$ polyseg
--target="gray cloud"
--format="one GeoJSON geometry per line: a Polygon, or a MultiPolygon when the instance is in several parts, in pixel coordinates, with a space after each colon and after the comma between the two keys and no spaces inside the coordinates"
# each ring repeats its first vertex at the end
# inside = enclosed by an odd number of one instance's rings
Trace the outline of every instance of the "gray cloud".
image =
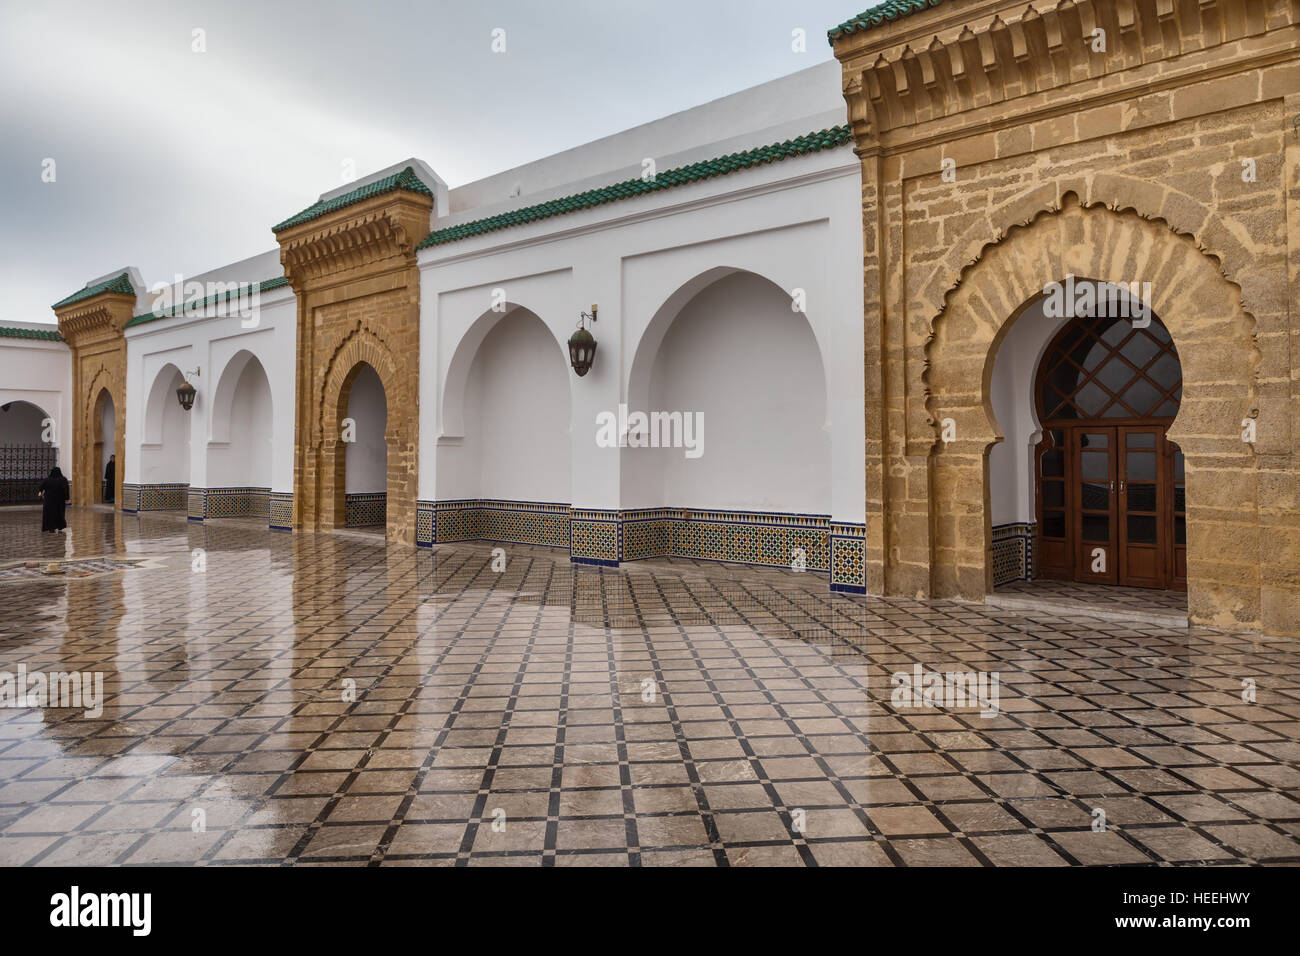
{"type": "Polygon", "coordinates": [[[121,264],[139,266],[147,282],[210,269],[275,247],[269,227],[342,182],[343,162],[351,159],[359,176],[411,155],[422,157],[453,187],[832,58],[824,31],[869,6],[868,0],[710,0],[497,2],[177,2],[25,4],[0,1],[0,223],[1,321],[52,321],[49,304],[121,264]],[[491,52],[491,30],[506,30],[506,54],[491,52]],[[807,53],[791,51],[791,31],[807,30],[807,53]],[[41,182],[42,159],[57,161],[57,182],[41,182]],[[206,53],[191,52],[193,30],[205,30],[206,53]]]}

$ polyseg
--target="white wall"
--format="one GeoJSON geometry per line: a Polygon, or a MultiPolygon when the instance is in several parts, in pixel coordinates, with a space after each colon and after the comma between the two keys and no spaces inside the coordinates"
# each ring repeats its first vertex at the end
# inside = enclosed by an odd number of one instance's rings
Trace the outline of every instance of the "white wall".
{"type": "Polygon", "coordinates": [[[626,453],[625,507],[662,506],[830,514],[830,447],[825,425],[826,389],[821,357],[806,317],[791,310],[791,298],[765,279],[741,272],[720,279],[695,296],[679,313],[665,335],[653,365],[647,411],[664,411],[703,416],[703,439],[699,458],[688,458],[682,449],[629,449],[626,453]]]}
{"type": "MultiPolygon", "coordinates": [[[[599,304],[599,320],[591,329],[599,344],[594,366],[583,379],[568,370],[571,495],[562,498],[576,507],[618,509],[664,503],[641,488],[632,449],[599,448],[596,442],[596,415],[616,411],[621,402],[646,411],[652,370],[662,341],[678,312],[710,281],[738,271],[759,275],[783,291],[787,310],[794,290],[801,290],[807,302],[806,323],[824,369],[821,418],[812,440],[830,444],[820,480],[783,491],[736,488],[746,502],[764,501],[763,509],[829,514],[837,521],[860,522],[864,519],[862,257],[859,163],[849,147],[843,147],[421,251],[421,308],[419,497],[424,500],[476,497],[485,493],[466,484],[463,469],[441,467],[441,460],[465,460],[458,443],[468,440],[461,386],[494,295],[535,312],[560,344],[575,330],[579,312],[599,304]]],[[[529,473],[522,491],[509,496],[526,500],[555,500],[529,473]]],[[[718,507],[744,508],[736,494],[717,493],[718,507]]],[[[704,501],[674,502],[704,508],[704,501]]],[[[521,392],[516,407],[529,401],[521,392]]]]}
{"type": "Polygon", "coordinates": [[[11,405],[8,401],[0,402],[0,406],[9,406],[5,408],[0,407],[0,444],[36,445],[42,443],[43,421],[51,416],[41,407],[22,400],[13,400],[11,405]]]}
{"type": "MultiPolygon", "coordinates": [[[[0,404],[21,401],[40,407],[55,423],[54,435],[59,467],[70,480],[76,480],[72,473],[72,436],[71,351],[64,342],[12,338],[0,336],[0,404]]],[[[8,323],[16,327],[49,330],[56,328],[49,324],[25,323],[8,323]]]]}
{"type": "Polygon", "coordinates": [[[788,75],[452,189],[450,193],[451,218],[437,227],[568,194],[643,174],[642,160],[651,157],[662,170],[748,148],[759,147],[846,122],[846,107],[841,90],[842,79],[838,61],[831,60],[788,75]]]}
{"type": "Polygon", "coordinates": [[[385,395],[382,383],[376,371],[367,364],[363,364],[352,385],[345,417],[355,421],[355,441],[346,444],[346,494],[384,492],[387,488],[387,447],[384,435],[387,416],[385,395]]]}
{"type": "Polygon", "coordinates": [[[549,502],[570,501],[569,390],[567,359],[553,335],[540,318],[526,309],[516,308],[496,322],[480,344],[471,364],[464,401],[464,436],[462,444],[448,446],[439,462],[445,498],[484,498],[549,502]]]}
{"type": "Polygon", "coordinates": [[[991,519],[993,525],[1036,521],[1032,449],[1041,436],[1036,412],[1034,388],[1038,368],[1044,351],[1068,319],[1044,316],[1041,301],[1030,305],[1013,324],[995,353],[990,392],[995,422],[1005,439],[989,451],[989,476],[991,519]]]}
{"type": "MultiPolygon", "coordinates": [[[[864,519],[861,166],[848,145],[421,251],[421,320],[418,464],[420,498],[504,497],[596,508],[634,508],[676,493],[707,498],[674,504],[822,513],[850,523],[864,519]],[[647,492],[633,450],[600,448],[595,441],[595,417],[624,403],[647,408],[653,386],[670,399],[708,404],[719,426],[706,429],[707,456],[719,448],[720,479],[668,464],[647,492]],[[773,324],[757,335],[729,305],[716,328],[753,340],[752,369],[701,370],[686,332],[670,332],[694,296],[715,280],[738,271],[761,276],[781,290],[757,322],[773,324]],[[578,379],[557,354],[593,301],[600,306],[597,362],[586,378],[578,379]],[[725,394],[743,394],[748,414],[772,418],[783,438],[750,465],[756,418],[733,419],[725,394]],[[783,372],[819,383],[793,402],[763,389],[764,380],[783,372]],[[797,293],[808,302],[802,339],[776,319],[779,299],[797,293]],[[511,320],[497,329],[494,301],[528,310],[540,321],[511,320]]],[[[459,188],[444,201],[439,183],[435,229],[640,174],[646,157],[664,169],[806,134],[846,121],[838,64],[828,63],[459,188]]],[[[244,329],[236,318],[186,316],[152,322],[128,331],[127,480],[140,480],[146,394],[163,364],[203,368],[192,413],[191,485],[203,488],[225,483],[220,448],[243,404],[214,401],[216,384],[241,349],[255,354],[267,373],[273,413],[272,490],[292,490],[296,308],[288,288],[263,297],[260,327],[244,329]]],[[[377,395],[362,383],[353,395],[360,447],[349,448],[348,492],[383,491],[382,429],[362,425],[375,415],[377,395]]],[[[224,281],[264,279],[279,272],[273,251],[212,273],[224,281]]]]}
{"type": "Polygon", "coordinates": [[[175,392],[185,380],[180,368],[168,362],[157,371],[148,395],[145,412],[146,441],[141,443],[139,475],[133,482],[150,484],[161,483],[190,483],[191,416],[179,403],[175,392]]]}
{"type": "Polygon", "coordinates": [[[273,406],[270,384],[261,363],[251,353],[241,352],[243,362],[233,361],[227,368],[218,389],[219,394],[218,409],[222,419],[228,423],[227,441],[211,440],[208,449],[208,487],[239,487],[270,488],[273,468],[273,406]]]}
{"type": "MultiPolygon", "coordinates": [[[[158,319],[127,329],[127,413],[125,454],[118,453],[119,468],[126,463],[125,482],[140,483],[167,479],[141,477],[143,458],[150,453],[144,446],[157,427],[146,427],[145,409],[150,389],[162,365],[170,363],[187,373],[197,368],[200,374],[190,379],[197,391],[193,409],[188,413],[192,434],[189,463],[189,483],[196,488],[245,486],[243,465],[232,465],[241,453],[229,445],[241,433],[231,428],[233,414],[248,415],[262,421],[262,412],[250,413],[250,407],[262,408],[265,399],[255,378],[242,379],[250,355],[262,367],[270,394],[270,474],[251,484],[278,492],[293,491],[294,409],[296,358],[296,300],[288,286],[260,295],[256,316],[219,315],[211,308],[206,313],[158,319]],[[246,383],[260,393],[234,400],[246,383]]],[[[275,276],[279,267],[272,257],[263,255],[194,279],[198,281],[264,281],[275,276]]],[[[263,462],[254,463],[252,474],[265,475],[263,462]]],[[[167,401],[180,410],[173,390],[167,401]]],[[[261,436],[256,434],[251,440],[264,447],[261,436]]]]}

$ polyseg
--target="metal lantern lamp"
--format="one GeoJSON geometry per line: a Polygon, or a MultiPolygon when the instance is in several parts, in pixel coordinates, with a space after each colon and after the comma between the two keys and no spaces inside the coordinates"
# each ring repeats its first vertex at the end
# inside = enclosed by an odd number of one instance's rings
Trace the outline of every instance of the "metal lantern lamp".
{"type": "MultiPolygon", "coordinates": [[[[196,388],[186,379],[176,391],[178,400],[182,408],[187,412],[191,410],[196,396],[196,388]]],[[[201,369],[197,367],[191,374],[195,377],[199,377],[201,369]]]]}
{"type": "Polygon", "coordinates": [[[571,363],[574,370],[579,377],[585,376],[590,369],[596,352],[597,343],[592,334],[583,325],[583,321],[588,319],[594,323],[597,319],[597,306],[593,303],[590,313],[581,312],[577,330],[568,341],[568,345],[571,363]]]}

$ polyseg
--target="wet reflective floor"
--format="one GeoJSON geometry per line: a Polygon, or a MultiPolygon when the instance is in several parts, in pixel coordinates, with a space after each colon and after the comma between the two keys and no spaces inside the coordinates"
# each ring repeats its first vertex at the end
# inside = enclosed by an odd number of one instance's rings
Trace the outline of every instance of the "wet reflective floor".
{"type": "Polygon", "coordinates": [[[242,519],[187,524],[183,515],[120,516],[88,509],[70,511],[70,535],[40,535],[37,510],[0,509],[0,698],[11,688],[0,712],[0,864],[529,865],[1092,865],[1300,863],[1300,641],[954,603],[832,597],[821,576],[671,561],[604,570],[572,567],[563,551],[474,542],[416,552],[363,535],[291,535],[242,519]],[[13,706],[18,669],[26,675],[102,675],[103,708],[13,706]],[[25,562],[63,560],[64,575],[48,576],[25,562]]]}

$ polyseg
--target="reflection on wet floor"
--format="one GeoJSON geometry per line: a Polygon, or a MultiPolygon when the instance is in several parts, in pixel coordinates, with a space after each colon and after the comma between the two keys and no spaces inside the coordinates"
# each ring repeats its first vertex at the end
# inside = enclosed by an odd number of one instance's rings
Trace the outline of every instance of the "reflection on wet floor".
{"type": "Polygon", "coordinates": [[[236,519],[187,524],[183,515],[118,516],[104,510],[72,509],[70,535],[40,535],[38,511],[0,509],[0,569],[11,562],[120,555],[147,559],[139,567],[87,578],[0,580],[0,672],[101,672],[106,700],[97,718],[71,708],[0,708],[0,863],[539,864],[683,865],[1300,863],[1299,645],[1292,640],[975,605],[833,596],[820,576],[665,559],[611,570],[572,566],[562,551],[472,542],[418,551],[355,535],[289,535],[236,519]],[[948,693],[962,675],[998,676],[996,709],[948,693]],[[935,707],[897,692],[901,681],[940,676],[935,707]],[[492,547],[505,548],[506,570],[494,571],[492,547]]]}
{"type": "Polygon", "coordinates": [[[1187,591],[1094,584],[1042,579],[1019,581],[998,586],[988,600],[996,606],[1034,611],[1052,611],[1085,614],[1109,620],[1141,621],[1179,627],[1187,625],[1187,591]]]}

